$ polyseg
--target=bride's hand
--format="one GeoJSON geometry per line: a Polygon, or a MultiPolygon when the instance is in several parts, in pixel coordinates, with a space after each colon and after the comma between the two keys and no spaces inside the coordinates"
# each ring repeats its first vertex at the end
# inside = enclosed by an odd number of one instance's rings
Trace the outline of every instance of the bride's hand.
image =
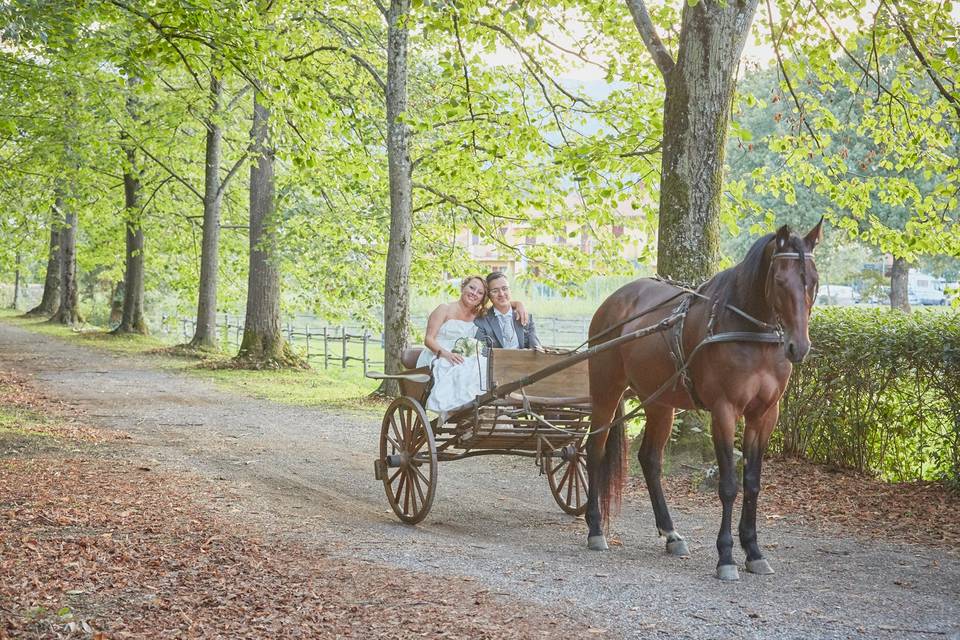
{"type": "Polygon", "coordinates": [[[444,358],[453,364],[458,365],[464,362],[464,358],[462,355],[449,351],[445,349],[441,349],[438,353],[438,357],[444,358]]]}

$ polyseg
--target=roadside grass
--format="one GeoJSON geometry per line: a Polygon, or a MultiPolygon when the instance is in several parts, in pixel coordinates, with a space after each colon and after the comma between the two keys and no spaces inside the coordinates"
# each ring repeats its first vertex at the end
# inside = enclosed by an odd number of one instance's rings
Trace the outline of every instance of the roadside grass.
{"type": "Polygon", "coordinates": [[[69,339],[105,349],[113,352],[129,354],[139,354],[151,349],[161,348],[169,345],[158,338],[151,336],[129,335],[114,335],[102,327],[84,323],[80,328],[71,328],[59,324],[49,323],[44,317],[24,317],[22,313],[3,308],[0,312],[0,318],[5,322],[16,325],[36,333],[69,339]]]}
{"type": "Polygon", "coordinates": [[[43,428],[48,424],[48,419],[39,413],[18,407],[0,404],[0,434],[5,435],[28,436],[35,436],[39,437],[52,435],[43,428]]]}
{"type": "Polygon", "coordinates": [[[385,406],[383,401],[368,397],[376,390],[377,382],[364,377],[359,369],[263,370],[257,371],[229,368],[213,369],[195,368],[187,371],[191,374],[206,379],[227,390],[237,391],[249,396],[299,406],[313,406],[330,405],[353,410],[375,409],[379,413],[385,406]]]}
{"type": "Polygon", "coordinates": [[[154,336],[124,335],[113,335],[101,327],[86,325],[77,330],[60,325],[47,323],[43,318],[24,318],[20,313],[6,309],[0,311],[0,320],[35,333],[51,336],[87,346],[134,357],[144,357],[151,366],[179,371],[211,382],[220,388],[253,397],[300,406],[332,405],[342,409],[382,412],[384,402],[370,397],[377,387],[376,381],[365,378],[359,367],[342,368],[337,366],[307,370],[268,370],[254,371],[229,367],[231,355],[221,352],[202,357],[179,357],[169,351],[171,343],[154,336]]]}

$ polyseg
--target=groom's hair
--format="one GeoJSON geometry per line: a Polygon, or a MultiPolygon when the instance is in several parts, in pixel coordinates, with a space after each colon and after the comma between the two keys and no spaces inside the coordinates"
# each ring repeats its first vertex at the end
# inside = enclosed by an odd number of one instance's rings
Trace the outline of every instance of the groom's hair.
{"type": "Polygon", "coordinates": [[[500,271],[493,271],[486,276],[485,281],[488,286],[493,281],[497,279],[502,278],[506,279],[507,278],[506,274],[500,271]]]}

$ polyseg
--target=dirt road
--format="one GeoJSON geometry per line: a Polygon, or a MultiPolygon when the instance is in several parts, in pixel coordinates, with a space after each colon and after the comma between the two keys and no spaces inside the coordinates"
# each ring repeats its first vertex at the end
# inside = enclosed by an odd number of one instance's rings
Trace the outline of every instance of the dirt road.
{"type": "Polygon", "coordinates": [[[89,423],[129,433],[137,454],[169,469],[197,472],[218,488],[217,509],[254,521],[277,534],[342,555],[425,572],[470,578],[492,591],[564,608],[609,636],[708,638],[960,638],[960,555],[939,549],[838,535],[825,536],[796,525],[790,517],[766,521],[761,497],[761,542],[777,574],[763,577],[744,574],[740,583],[722,583],[713,577],[718,509],[674,501],[675,522],[690,544],[691,559],[668,558],[655,532],[649,503],[639,497],[627,499],[611,533],[623,543],[606,553],[587,552],[585,524],[561,513],[530,459],[479,458],[440,465],[437,499],[427,520],[416,528],[400,524],[390,512],[372,467],[379,429],[377,416],[288,406],[232,395],[189,376],[155,369],[148,358],[134,359],[74,345],[0,322],[0,367],[31,376],[38,387],[85,412],[89,423]]]}

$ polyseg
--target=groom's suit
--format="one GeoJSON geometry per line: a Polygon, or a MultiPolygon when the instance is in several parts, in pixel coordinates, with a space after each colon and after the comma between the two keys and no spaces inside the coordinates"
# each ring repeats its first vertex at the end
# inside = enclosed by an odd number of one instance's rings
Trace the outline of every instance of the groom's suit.
{"type": "MultiPolygon", "coordinates": [[[[495,348],[504,348],[504,338],[498,318],[491,307],[484,315],[479,317],[474,321],[478,328],[476,338],[481,342],[495,348]]],[[[536,333],[533,317],[529,315],[527,326],[521,325],[514,312],[512,320],[515,332],[517,336],[520,349],[531,349],[541,345],[536,333]]]]}

